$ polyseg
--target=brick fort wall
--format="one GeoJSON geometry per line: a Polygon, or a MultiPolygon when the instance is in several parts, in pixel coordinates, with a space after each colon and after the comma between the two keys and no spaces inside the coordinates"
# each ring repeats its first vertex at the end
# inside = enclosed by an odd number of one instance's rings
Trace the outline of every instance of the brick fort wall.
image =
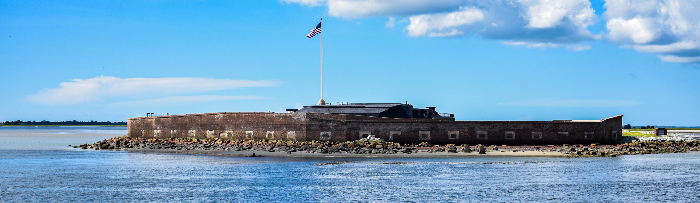
{"type": "Polygon", "coordinates": [[[427,142],[433,144],[473,144],[538,145],[561,144],[613,144],[622,138],[622,115],[605,119],[590,121],[454,121],[447,119],[404,119],[335,114],[246,112],[237,113],[223,112],[221,113],[193,114],[184,115],[130,118],[128,122],[128,132],[130,137],[157,138],[188,137],[201,139],[216,138],[247,140],[270,139],[288,141],[352,141],[371,135],[389,141],[401,143],[414,143],[427,142]]]}

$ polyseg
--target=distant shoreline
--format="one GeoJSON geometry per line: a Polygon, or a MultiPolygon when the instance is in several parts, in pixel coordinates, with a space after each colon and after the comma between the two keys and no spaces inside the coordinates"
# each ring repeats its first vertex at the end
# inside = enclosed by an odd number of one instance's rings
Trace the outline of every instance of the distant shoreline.
{"type": "Polygon", "coordinates": [[[76,120],[68,121],[48,121],[44,120],[38,121],[33,120],[29,121],[15,120],[17,121],[10,121],[0,122],[0,126],[58,126],[127,126],[127,122],[123,121],[118,121],[114,122],[110,121],[93,121],[95,120],[87,121],[80,121],[76,120]]]}
{"type": "Polygon", "coordinates": [[[0,127],[37,127],[35,126],[42,127],[127,127],[127,125],[0,125],[0,127]]]}

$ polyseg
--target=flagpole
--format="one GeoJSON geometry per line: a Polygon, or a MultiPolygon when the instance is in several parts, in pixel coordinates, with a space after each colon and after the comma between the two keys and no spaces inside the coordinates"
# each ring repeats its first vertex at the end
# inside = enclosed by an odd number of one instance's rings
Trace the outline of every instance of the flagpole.
{"type": "MultiPolygon", "coordinates": [[[[323,31],[321,31],[320,36],[321,34],[320,45],[320,71],[321,81],[320,79],[321,84],[320,88],[321,92],[321,100],[319,101],[319,105],[325,105],[325,101],[323,99],[323,42],[322,44],[323,38],[323,31]]],[[[322,23],[322,17],[321,19],[321,25],[322,23]]]]}

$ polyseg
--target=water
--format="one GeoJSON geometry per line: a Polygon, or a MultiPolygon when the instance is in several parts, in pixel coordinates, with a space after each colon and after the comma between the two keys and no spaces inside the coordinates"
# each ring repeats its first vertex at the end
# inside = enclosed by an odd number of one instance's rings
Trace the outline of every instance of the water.
{"type": "Polygon", "coordinates": [[[0,202],[23,202],[68,201],[87,202],[108,201],[112,202],[135,201],[159,202],[168,201],[225,201],[248,202],[274,201],[297,202],[373,201],[388,202],[404,201],[415,202],[525,202],[644,202],[651,201],[698,202],[700,198],[700,153],[687,153],[624,156],[610,158],[485,157],[467,158],[372,158],[320,159],[264,157],[252,158],[170,153],[151,153],[99,150],[81,150],[64,147],[63,142],[73,141],[77,144],[96,141],[109,137],[125,134],[125,129],[105,128],[82,129],[0,129],[0,175],[0,202]],[[8,139],[15,145],[23,147],[8,146],[8,139]],[[19,133],[26,137],[18,138],[19,133]],[[74,134],[56,134],[60,132],[74,134]]]}
{"type": "Polygon", "coordinates": [[[127,127],[96,127],[74,126],[48,127],[36,127],[12,126],[10,127],[0,127],[0,150],[5,149],[64,149],[68,145],[76,145],[88,143],[93,143],[102,140],[127,134],[127,127]]]}

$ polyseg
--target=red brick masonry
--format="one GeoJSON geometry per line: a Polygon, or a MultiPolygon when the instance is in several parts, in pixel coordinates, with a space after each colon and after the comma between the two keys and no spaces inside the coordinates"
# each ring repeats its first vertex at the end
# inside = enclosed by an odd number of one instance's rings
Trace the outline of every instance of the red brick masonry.
{"type": "Polygon", "coordinates": [[[357,140],[364,135],[371,135],[388,141],[402,143],[414,143],[427,142],[432,144],[539,145],[564,144],[613,144],[622,139],[622,115],[599,120],[585,121],[568,120],[554,121],[455,121],[448,119],[430,119],[390,118],[337,114],[244,112],[223,112],[219,113],[194,114],[167,116],[128,118],[128,133],[131,138],[163,138],[186,137],[202,139],[213,138],[220,138],[244,140],[260,140],[267,139],[291,141],[300,141],[323,140],[339,142],[357,140]]]}

